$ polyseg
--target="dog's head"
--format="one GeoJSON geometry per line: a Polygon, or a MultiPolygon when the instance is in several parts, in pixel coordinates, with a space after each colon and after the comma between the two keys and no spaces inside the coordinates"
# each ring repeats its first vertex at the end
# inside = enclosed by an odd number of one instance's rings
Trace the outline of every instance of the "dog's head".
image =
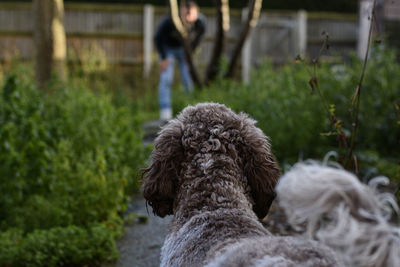
{"type": "Polygon", "coordinates": [[[233,157],[241,158],[235,161],[240,162],[241,167],[251,189],[251,197],[254,201],[253,210],[259,218],[265,217],[275,196],[274,188],[280,175],[280,171],[274,156],[272,155],[268,139],[261,130],[255,127],[255,121],[243,113],[236,114],[222,104],[206,103],[186,107],[178,117],[163,127],[155,141],[155,147],[152,153],[152,164],[143,171],[143,191],[145,199],[152,207],[155,214],[162,217],[173,213],[173,205],[179,185],[179,178],[181,174],[182,166],[188,159],[188,155],[204,151],[211,150],[217,153],[225,153],[233,157]]]}

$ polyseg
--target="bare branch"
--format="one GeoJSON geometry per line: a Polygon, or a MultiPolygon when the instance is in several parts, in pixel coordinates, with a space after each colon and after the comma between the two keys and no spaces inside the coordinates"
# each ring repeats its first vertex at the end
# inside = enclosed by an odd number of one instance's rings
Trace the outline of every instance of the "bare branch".
{"type": "Polygon", "coordinates": [[[225,75],[226,78],[232,78],[234,75],[234,71],[240,54],[246,39],[247,39],[250,33],[252,28],[254,28],[259,18],[260,13],[262,5],[262,0],[250,0],[249,2],[248,13],[248,17],[244,26],[234,49],[233,52],[229,65],[227,73],[225,75]]]}
{"type": "Polygon", "coordinates": [[[350,167],[351,161],[353,154],[355,146],[355,140],[357,132],[358,125],[360,100],[361,91],[365,73],[366,67],[368,60],[369,50],[370,48],[374,16],[375,16],[376,0],[374,0],[371,13],[372,13],[370,17],[371,21],[369,30],[367,46],[363,64],[362,71],[360,78],[360,80],[356,88],[356,92],[354,97],[354,101],[356,101],[355,116],[353,124],[352,122],[353,130],[351,136],[350,148],[348,151],[346,166],[344,167],[348,168],[350,167]]]}
{"type": "Polygon", "coordinates": [[[183,39],[187,38],[187,32],[179,16],[179,10],[177,0],[171,0],[169,1],[170,5],[170,9],[171,17],[176,29],[177,29],[183,39]]]}
{"type": "Polygon", "coordinates": [[[222,54],[225,48],[226,42],[226,34],[229,30],[230,23],[229,6],[229,0],[217,0],[216,2],[217,20],[216,18],[217,26],[217,30],[214,43],[214,46],[210,60],[206,70],[205,83],[206,84],[215,79],[217,75],[222,54]]]}
{"type": "Polygon", "coordinates": [[[188,35],[186,30],[179,16],[179,10],[177,2],[177,0],[169,0],[171,17],[175,27],[180,35],[182,41],[186,59],[191,77],[195,85],[199,88],[203,87],[202,86],[201,80],[200,80],[198,72],[193,62],[192,51],[188,38],[188,35]]]}

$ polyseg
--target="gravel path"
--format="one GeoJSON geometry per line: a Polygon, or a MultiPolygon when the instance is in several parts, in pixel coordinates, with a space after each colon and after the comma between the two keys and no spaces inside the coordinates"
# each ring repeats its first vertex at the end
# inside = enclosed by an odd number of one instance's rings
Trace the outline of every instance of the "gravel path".
{"type": "Polygon", "coordinates": [[[141,197],[134,199],[132,205],[128,208],[128,212],[134,212],[140,215],[148,216],[148,221],[145,223],[136,223],[130,226],[126,226],[126,232],[118,243],[118,248],[120,252],[120,258],[114,266],[117,267],[155,267],[160,265],[160,250],[166,235],[168,226],[172,218],[172,216],[161,218],[154,216],[152,213],[151,207],[148,207],[149,212],[147,213],[145,202],[145,200],[141,197]]]}

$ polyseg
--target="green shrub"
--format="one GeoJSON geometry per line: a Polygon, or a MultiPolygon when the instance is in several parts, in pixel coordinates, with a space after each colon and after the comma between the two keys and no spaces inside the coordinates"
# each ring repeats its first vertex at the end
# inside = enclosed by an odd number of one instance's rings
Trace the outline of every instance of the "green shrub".
{"type": "MultiPolygon", "coordinates": [[[[396,55],[394,51],[390,50],[386,50],[378,46],[371,52],[371,58],[368,62],[366,74],[361,93],[360,112],[360,126],[357,137],[357,144],[359,149],[379,151],[380,156],[400,157],[400,126],[396,122],[400,119],[395,108],[395,102],[400,102],[400,65],[396,60],[396,55]]],[[[361,64],[357,64],[350,66],[347,69],[350,74],[348,88],[351,88],[351,84],[357,84],[361,71],[361,64]]]]}
{"type": "Polygon", "coordinates": [[[23,237],[22,231],[19,229],[12,228],[5,232],[0,232],[0,264],[3,266],[11,265],[9,266],[17,265],[16,262],[19,257],[20,253],[20,247],[23,237]]]}
{"type": "MultiPolygon", "coordinates": [[[[236,111],[243,111],[249,114],[258,121],[258,125],[267,135],[271,137],[273,149],[282,165],[295,162],[300,158],[321,158],[328,152],[332,150],[338,151],[338,144],[336,140],[335,131],[329,124],[328,113],[317,92],[312,92],[308,83],[311,77],[304,66],[300,64],[288,64],[279,68],[275,68],[267,62],[254,71],[249,83],[245,85],[239,82],[226,80],[220,80],[208,87],[189,95],[183,93],[179,90],[174,90],[173,103],[174,112],[178,112],[188,104],[207,101],[222,102],[236,111]]],[[[400,128],[397,122],[399,118],[395,108],[394,101],[400,101],[400,66],[397,62],[393,51],[375,47],[369,60],[361,94],[361,102],[359,122],[359,128],[356,140],[356,154],[360,159],[361,165],[375,164],[381,166],[387,166],[374,161],[363,153],[373,150],[378,158],[384,158],[392,167],[388,168],[379,168],[379,172],[393,177],[398,175],[393,172],[396,167],[396,160],[400,155],[400,128]]],[[[318,67],[317,72],[319,84],[327,106],[333,105],[337,116],[343,121],[343,129],[346,134],[350,135],[352,129],[353,115],[350,111],[352,104],[352,96],[360,78],[362,62],[354,57],[347,63],[321,63],[318,67]]]]}
{"type": "Polygon", "coordinates": [[[223,103],[238,112],[243,111],[249,114],[258,121],[258,126],[271,138],[274,152],[282,163],[296,161],[300,153],[311,156],[328,141],[321,137],[320,133],[326,131],[328,125],[319,100],[311,95],[311,90],[307,88],[308,75],[305,69],[297,65],[287,65],[276,71],[271,64],[267,63],[254,72],[249,84],[245,85],[236,81],[222,80],[218,81],[209,87],[197,92],[193,95],[175,94],[174,99],[174,110],[179,111],[189,103],[208,101],[223,103]]]}
{"type": "Polygon", "coordinates": [[[0,255],[0,263],[12,266],[70,266],[99,265],[103,262],[118,259],[118,251],[115,245],[115,239],[120,236],[118,231],[119,225],[98,224],[92,224],[85,228],[75,226],[61,227],[56,227],[49,230],[36,230],[28,234],[24,237],[21,231],[14,229],[0,233],[0,248],[2,252],[0,255]]]}
{"type": "MultiPolygon", "coordinates": [[[[62,246],[68,251],[78,244],[68,242],[64,244],[66,238],[75,230],[77,242],[86,242],[79,245],[93,247],[93,251],[87,253],[87,259],[107,259],[106,253],[101,257],[97,257],[96,246],[102,254],[105,250],[115,256],[114,239],[116,229],[99,226],[94,227],[95,223],[108,222],[119,215],[125,210],[129,195],[138,190],[138,170],[143,164],[148,155],[148,148],[144,147],[141,140],[142,136],[135,113],[126,105],[114,106],[111,95],[99,91],[95,93],[82,86],[68,86],[54,83],[50,94],[34,88],[30,83],[11,74],[6,80],[4,86],[0,91],[0,184],[0,229],[6,240],[22,239],[23,245],[20,249],[27,258],[26,265],[42,266],[39,262],[49,262],[48,266],[65,265],[61,254],[50,259],[44,252],[48,249],[52,250],[62,246]],[[19,232],[8,233],[10,227],[18,228],[19,232]],[[99,241],[105,243],[96,245],[99,241]]],[[[17,252],[12,246],[6,251],[0,250],[0,266],[3,260],[12,257],[17,252]]],[[[79,259],[84,259],[86,254],[81,254],[79,259]]],[[[18,261],[17,266],[26,264],[18,261]]]]}

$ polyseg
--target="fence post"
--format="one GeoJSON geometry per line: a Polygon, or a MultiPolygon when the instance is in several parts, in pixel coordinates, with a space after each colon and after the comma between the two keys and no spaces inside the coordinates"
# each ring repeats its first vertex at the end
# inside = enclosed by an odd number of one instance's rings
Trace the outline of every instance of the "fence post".
{"type": "Polygon", "coordinates": [[[153,43],[154,15],[154,9],[152,5],[146,4],[145,6],[144,4],[143,15],[143,75],[146,79],[149,75],[151,70],[152,64],[153,43]]]}
{"type": "MultiPolygon", "coordinates": [[[[252,34],[255,29],[253,29],[250,33],[245,42],[242,49],[241,56],[242,77],[242,81],[245,83],[248,83],[250,79],[251,59],[251,44],[252,34]]],[[[244,22],[247,20],[248,12],[248,8],[244,8],[242,11],[242,22],[244,22]]]]}
{"type": "Polygon", "coordinates": [[[297,22],[298,26],[297,33],[297,40],[298,44],[297,45],[297,49],[296,53],[302,57],[305,57],[307,46],[307,12],[303,10],[299,10],[297,14],[297,22]]]}
{"type": "Polygon", "coordinates": [[[359,22],[358,37],[357,52],[357,56],[361,59],[365,57],[366,49],[367,51],[369,30],[371,22],[371,14],[373,6],[373,1],[369,0],[360,0],[359,3],[359,22]]]}

